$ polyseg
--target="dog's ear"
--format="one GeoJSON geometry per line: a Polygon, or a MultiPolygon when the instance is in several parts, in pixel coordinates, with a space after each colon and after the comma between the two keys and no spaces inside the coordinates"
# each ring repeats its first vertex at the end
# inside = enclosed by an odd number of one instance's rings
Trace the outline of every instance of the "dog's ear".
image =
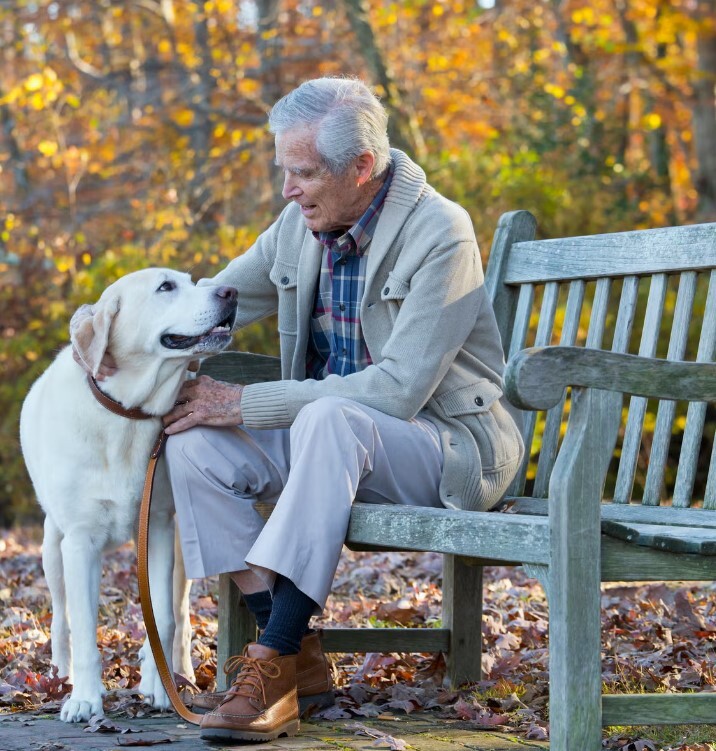
{"type": "Polygon", "coordinates": [[[113,296],[107,299],[101,299],[93,305],[82,305],[73,315],[70,322],[70,336],[73,347],[91,375],[96,376],[103,358],[107,349],[112,322],[119,310],[119,296],[113,296]]]}

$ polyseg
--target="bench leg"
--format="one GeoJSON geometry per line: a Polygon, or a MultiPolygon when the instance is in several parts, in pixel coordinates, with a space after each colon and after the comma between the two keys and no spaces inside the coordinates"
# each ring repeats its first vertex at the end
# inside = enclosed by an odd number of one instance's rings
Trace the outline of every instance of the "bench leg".
{"type": "Polygon", "coordinates": [[[452,555],[443,555],[443,600],[442,611],[443,627],[450,630],[450,647],[447,657],[448,680],[451,686],[456,687],[467,682],[478,682],[481,678],[482,644],[481,626],[482,622],[483,577],[482,567],[468,564],[465,558],[452,555]]]}
{"type": "Polygon", "coordinates": [[[219,580],[218,625],[217,650],[217,685],[219,690],[229,689],[228,683],[229,677],[224,674],[223,666],[228,657],[241,654],[245,645],[251,641],[255,641],[257,632],[255,620],[243,601],[240,591],[231,578],[229,574],[221,574],[219,580]]]}
{"type": "Polygon", "coordinates": [[[553,575],[551,585],[553,596],[549,603],[550,692],[549,697],[550,731],[550,748],[554,751],[598,751],[601,747],[601,670],[600,651],[599,594],[578,598],[574,598],[568,608],[567,598],[559,595],[559,589],[564,583],[558,584],[553,575]]]}
{"type": "Polygon", "coordinates": [[[601,678],[600,589],[601,554],[600,547],[600,502],[607,463],[604,446],[608,445],[609,424],[593,411],[590,391],[573,387],[568,431],[551,477],[549,506],[550,536],[549,609],[550,693],[549,700],[550,722],[550,748],[554,751],[599,751],[601,747],[601,678]]]}

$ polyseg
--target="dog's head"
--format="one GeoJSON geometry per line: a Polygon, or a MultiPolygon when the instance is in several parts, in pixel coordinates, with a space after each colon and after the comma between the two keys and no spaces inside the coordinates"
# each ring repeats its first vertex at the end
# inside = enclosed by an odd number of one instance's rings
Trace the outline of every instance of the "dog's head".
{"type": "Polygon", "coordinates": [[[74,315],[70,324],[72,345],[95,376],[108,349],[119,366],[124,362],[148,358],[189,360],[219,352],[229,344],[237,307],[237,293],[234,288],[225,286],[195,286],[189,275],[169,269],[150,268],[128,274],[109,286],[94,305],[83,305],[74,315]]]}

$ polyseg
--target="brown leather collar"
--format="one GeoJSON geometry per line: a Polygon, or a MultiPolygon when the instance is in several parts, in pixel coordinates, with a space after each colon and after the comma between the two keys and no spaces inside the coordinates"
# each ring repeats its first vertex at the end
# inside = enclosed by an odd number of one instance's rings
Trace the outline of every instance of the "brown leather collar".
{"type": "Polygon", "coordinates": [[[157,416],[145,413],[141,408],[137,407],[128,409],[102,392],[99,388],[96,381],[92,376],[88,374],[87,381],[94,397],[104,408],[116,415],[130,419],[137,420],[151,419],[157,416]]]}

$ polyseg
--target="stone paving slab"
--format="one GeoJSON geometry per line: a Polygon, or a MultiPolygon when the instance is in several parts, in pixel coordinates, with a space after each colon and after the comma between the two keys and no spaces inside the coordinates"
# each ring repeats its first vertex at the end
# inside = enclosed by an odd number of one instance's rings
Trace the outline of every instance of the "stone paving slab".
{"type": "Polygon", "coordinates": [[[509,734],[471,730],[467,723],[437,718],[434,713],[424,712],[408,715],[398,715],[373,719],[304,722],[299,735],[292,738],[282,738],[270,743],[233,745],[208,743],[199,738],[198,729],[172,714],[139,719],[108,719],[119,729],[111,732],[86,732],[87,724],[65,724],[56,716],[21,713],[0,715],[0,751],[121,751],[137,748],[155,748],[170,751],[222,751],[226,749],[262,749],[266,751],[377,751],[390,749],[391,745],[387,739],[383,742],[361,730],[360,725],[376,734],[404,740],[409,751],[509,751],[548,750],[548,744],[521,739],[509,734]],[[125,727],[136,732],[120,733],[125,727]],[[140,746],[124,744],[139,742],[145,742],[140,746]],[[152,740],[162,742],[149,745],[152,740]]]}

